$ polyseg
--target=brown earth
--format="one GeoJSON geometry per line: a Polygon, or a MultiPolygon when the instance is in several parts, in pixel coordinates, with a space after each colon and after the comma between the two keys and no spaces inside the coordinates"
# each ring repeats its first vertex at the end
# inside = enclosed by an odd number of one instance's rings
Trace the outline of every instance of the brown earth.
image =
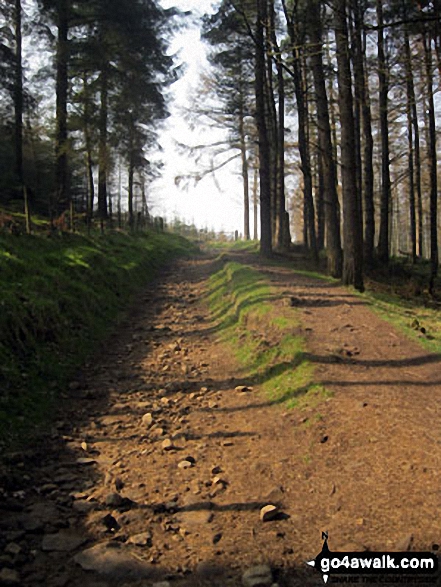
{"type": "MultiPolygon", "coordinates": [[[[216,323],[211,321],[205,298],[206,280],[217,264],[209,256],[176,263],[141,295],[136,309],[64,394],[54,429],[28,450],[8,455],[0,484],[0,584],[57,587],[151,586],[165,580],[173,587],[241,585],[242,572],[262,563],[271,566],[273,582],[281,586],[323,585],[321,575],[304,564],[322,549],[321,531],[328,531],[330,550],[437,551],[441,538],[441,480],[440,355],[429,354],[374,314],[365,301],[334,284],[296,274],[289,269],[258,263],[254,257],[236,255],[237,259],[258,265],[274,287],[274,315],[296,315],[308,349],[304,357],[315,365],[315,379],[334,394],[316,406],[290,410],[267,399],[255,383],[244,378],[232,352],[218,341],[216,323]],[[278,505],[280,513],[274,520],[261,522],[260,509],[267,504],[278,505]],[[236,391],[238,385],[252,386],[252,391],[236,391]]],[[[261,334],[274,344],[274,333],[267,329],[261,334]]],[[[408,577],[406,584],[423,584],[408,577]]],[[[268,578],[254,585],[271,585],[268,578]]]]}

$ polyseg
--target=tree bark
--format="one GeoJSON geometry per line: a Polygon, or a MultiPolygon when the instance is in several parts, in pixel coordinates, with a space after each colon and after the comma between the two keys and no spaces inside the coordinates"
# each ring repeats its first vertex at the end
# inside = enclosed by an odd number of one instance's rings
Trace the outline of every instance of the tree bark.
{"type": "Polygon", "coordinates": [[[305,91],[302,67],[302,56],[300,52],[300,45],[293,18],[289,14],[285,0],[282,2],[292,49],[293,62],[292,63],[292,74],[297,105],[298,123],[298,140],[304,187],[304,221],[305,225],[304,236],[305,246],[310,248],[314,261],[318,263],[318,254],[316,238],[314,204],[313,200],[312,177],[310,151],[308,139],[308,116],[305,97],[305,91]]]}
{"type": "Polygon", "coordinates": [[[437,228],[437,162],[436,139],[436,130],[434,100],[433,83],[432,58],[431,38],[429,33],[425,33],[423,37],[426,77],[429,126],[428,162],[429,166],[430,188],[430,255],[431,267],[429,287],[430,294],[434,294],[434,286],[438,271],[438,251],[437,228]]]}
{"type": "Polygon", "coordinates": [[[270,148],[268,134],[266,115],[265,94],[266,80],[265,57],[265,48],[264,23],[267,17],[266,0],[256,0],[257,13],[256,34],[255,75],[256,117],[256,123],[258,131],[259,143],[259,157],[260,195],[260,212],[261,232],[260,251],[263,256],[270,256],[272,252],[271,209],[271,187],[270,164],[270,148]]]}
{"type": "Polygon", "coordinates": [[[363,262],[362,239],[359,229],[360,222],[358,202],[356,195],[356,172],[355,147],[354,143],[355,131],[353,105],[352,86],[346,13],[346,0],[335,0],[334,7],[334,22],[337,50],[339,108],[341,128],[341,155],[344,227],[343,273],[342,278],[344,284],[351,284],[360,291],[364,291],[363,276],[363,262]]]}
{"type": "Polygon", "coordinates": [[[413,104],[415,100],[415,96],[413,84],[413,76],[411,58],[411,52],[409,39],[408,26],[404,25],[405,62],[407,98],[406,103],[407,123],[408,145],[409,184],[409,203],[410,225],[410,230],[411,252],[412,262],[415,263],[417,254],[417,240],[416,217],[415,184],[415,170],[414,161],[415,157],[413,125],[413,104]]]}
{"type": "Polygon", "coordinates": [[[103,221],[107,219],[108,215],[107,180],[108,157],[107,134],[108,112],[108,64],[104,64],[101,71],[100,78],[100,104],[99,127],[99,153],[98,157],[99,161],[98,186],[98,214],[102,225],[103,221]]]}
{"type": "Polygon", "coordinates": [[[56,62],[56,136],[55,147],[56,169],[56,187],[55,210],[52,210],[52,215],[58,211],[57,208],[61,203],[65,208],[69,207],[70,197],[69,193],[68,150],[67,103],[68,95],[68,66],[69,48],[68,41],[69,19],[69,0],[58,0],[57,5],[57,26],[58,32],[56,62]]]}
{"type": "Polygon", "coordinates": [[[380,220],[378,250],[378,257],[381,262],[387,264],[389,260],[389,225],[390,221],[389,216],[391,187],[390,172],[389,136],[388,119],[388,79],[387,66],[384,49],[383,16],[382,0],[376,0],[377,21],[378,29],[378,68],[379,90],[380,125],[381,131],[381,148],[382,180],[380,206],[380,220]]]}
{"type": "Polygon", "coordinates": [[[22,52],[22,9],[21,0],[15,0],[15,43],[16,47],[15,54],[15,71],[14,94],[15,128],[15,168],[19,191],[22,194],[23,200],[27,235],[32,232],[30,205],[28,191],[24,180],[23,157],[23,79],[22,52]]]}
{"type": "Polygon", "coordinates": [[[250,217],[249,194],[249,184],[248,163],[245,132],[244,127],[244,114],[242,104],[241,105],[239,116],[239,135],[241,156],[242,170],[244,205],[244,240],[250,240],[250,217]]]}
{"type": "Polygon", "coordinates": [[[320,175],[323,183],[324,215],[326,227],[326,239],[328,266],[328,271],[333,277],[340,278],[342,274],[342,258],[339,205],[337,190],[336,168],[334,160],[328,102],[323,64],[322,37],[322,30],[320,10],[320,3],[315,0],[310,4],[311,14],[311,21],[310,31],[312,48],[311,57],[317,112],[318,136],[319,140],[320,160],[319,167],[321,171],[320,175]]]}

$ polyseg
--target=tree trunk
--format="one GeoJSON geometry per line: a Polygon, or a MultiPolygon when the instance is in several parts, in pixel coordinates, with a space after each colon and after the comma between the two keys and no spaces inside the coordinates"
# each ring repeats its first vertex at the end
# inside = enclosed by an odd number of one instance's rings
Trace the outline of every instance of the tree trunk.
{"type": "Polygon", "coordinates": [[[271,1],[271,41],[273,58],[276,66],[277,74],[278,114],[275,118],[276,122],[277,148],[276,147],[277,156],[276,168],[277,172],[275,214],[275,244],[278,250],[284,250],[286,242],[285,233],[285,216],[286,212],[285,189],[285,86],[281,56],[281,52],[277,40],[275,29],[275,17],[274,0],[271,1]]]}
{"type": "Polygon", "coordinates": [[[415,191],[415,173],[414,160],[415,156],[414,145],[413,120],[413,105],[415,100],[415,96],[413,84],[413,75],[411,59],[411,52],[409,39],[408,26],[404,25],[405,62],[407,99],[406,111],[407,115],[408,151],[409,179],[409,202],[410,224],[411,255],[413,264],[416,261],[417,249],[416,212],[415,191]]]}
{"type": "Polygon", "coordinates": [[[86,153],[87,185],[88,183],[88,195],[86,207],[86,218],[88,226],[90,226],[93,215],[93,211],[95,195],[95,190],[93,174],[93,167],[92,144],[90,129],[90,120],[91,116],[90,107],[90,99],[87,75],[85,72],[83,78],[84,100],[84,128],[83,128],[86,153]]]}
{"type": "Polygon", "coordinates": [[[430,294],[434,294],[434,285],[438,270],[438,251],[437,228],[437,162],[436,139],[436,130],[434,100],[433,84],[432,55],[431,41],[430,34],[426,33],[423,36],[426,76],[429,126],[428,162],[429,166],[430,188],[430,255],[431,267],[429,287],[430,294]]]}
{"type": "Polygon", "coordinates": [[[359,229],[360,222],[358,202],[356,195],[356,187],[355,132],[351,75],[347,24],[346,17],[346,0],[335,0],[334,21],[337,50],[339,108],[341,128],[341,159],[344,220],[343,284],[352,284],[360,291],[364,291],[363,278],[363,261],[362,238],[359,229]]]}
{"type": "Polygon", "coordinates": [[[311,164],[309,143],[308,142],[308,115],[305,97],[305,91],[302,68],[302,57],[300,53],[300,45],[293,18],[289,15],[285,0],[282,1],[283,8],[287,24],[288,32],[292,47],[292,54],[293,58],[292,67],[292,72],[297,105],[298,123],[298,140],[304,187],[304,240],[305,246],[310,248],[315,262],[318,262],[318,256],[315,226],[315,217],[313,197],[311,164]]]}
{"type": "Polygon", "coordinates": [[[22,194],[26,225],[26,231],[29,235],[32,231],[30,205],[27,188],[24,181],[23,158],[23,79],[22,56],[22,11],[21,0],[15,0],[15,42],[16,46],[15,57],[15,72],[14,95],[15,127],[15,165],[19,191],[22,194]]]}
{"type": "Polygon", "coordinates": [[[340,229],[340,219],[335,160],[334,161],[328,102],[323,64],[322,40],[322,29],[320,11],[320,3],[315,0],[310,5],[311,13],[311,25],[310,29],[312,49],[311,59],[317,111],[318,137],[319,141],[321,176],[323,183],[324,215],[326,226],[326,239],[328,266],[328,271],[333,277],[340,278],[342,274],[342,255],[340,229]]]}
{"type": "Polygon", "coordinates": [[[253,190],[253,218],[254,222],[253,231],[253,238],[256,242],[258,239],[258,169],[257,164],[254,169],[253,190]]]}
{"type": "Polygon", "coordinates": [[[248,163],[244,125],[244,115],[241,103],[241,110],[239,114],[239,135],[241,156],[242,168],[243,192],[244,198],[244,240],[250,240],[250,220],[249,197],[249,186],[248,163]]]}
{"type": "Polygon", "coordinates": [[[102,226],[108,215],[107,180],[108,157],[107,136],[108,108],[108,64],[103,65],[100,77],[100,101],[99,130],[99,151],[98,196],[98,213],[102,226]]]}
{"type": "Polygon", "coordinates": [[[260,247],[260,251],[263,256],[270,256],[272,252],[271,207],[271,187],[270,164],[270,147],[269,143],[266,117],[265,94],[266,81],[264,23],[267,17],[266,0],[256,0],[257,10],[255,68],[256,124],[258,129],[259,145],[260,206],[261,236],[260,247]]]}
{"type": "Polygon", "coordinates": [[[378,31],[378,68],[379,90],[379,98],[381,142],[382,180],[380,206],[380,220],[378,250],[378,257],[381,262],[387,264],[389,260],[389,217],[391,186],[390,173],[389,137],[388,118],[388,78],[387,67],[384,49],[383,16],[382,0],[376,0],[376,4],[378,31]]]}
{"type": "Polygon", "coordinates": [[[70,198],[69,194],[68,165],[68,139],[67,116],[68,80],[68,63],[69,49],[68,40],[69,18],[69,0],[58,0],[57,5],[57,25],[58,31],[56,61],[56,136],[55,147],[56,169],[56,188],[55,209],[51,213],[58,213],[58,207],[61,203],[64,208],[69,208],[69,204],[70,198]]]}

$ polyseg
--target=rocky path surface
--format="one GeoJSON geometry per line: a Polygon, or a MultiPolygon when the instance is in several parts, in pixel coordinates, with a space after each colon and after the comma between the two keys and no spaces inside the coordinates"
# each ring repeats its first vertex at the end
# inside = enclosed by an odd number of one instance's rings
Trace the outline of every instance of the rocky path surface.
{"type": "Polygon", "coordinates": [[[144,292],[137,305],[95,360],[69,385],[52,431],[26,451],[8,455],[6,468],[0,479],[0,585],[63,587],[171,587],[209,586],[282,587],[323,584],[321,576],[303,565],[306,558],[315,558],[321,547],[321,530],[329,530],[333,549],[381,550],[434,549],[441,539],[441,524],[436,514],[441,502],[440,476],[441,444],[439,396],[439,357],[424,352],[374,315],[362,301],[340,288],[278,268],[261,267],[277,292],[273,305],[286,306],[288,300],[301,319],[301,330],[308,343],[307,359],[316,364],[317,378],[335,394],[329,401],[301,413],[271,403],[242,375],[230,351],[219,343],[205,303],[206,281],[217,263],[210,257],[177,262],[144,292]]]}

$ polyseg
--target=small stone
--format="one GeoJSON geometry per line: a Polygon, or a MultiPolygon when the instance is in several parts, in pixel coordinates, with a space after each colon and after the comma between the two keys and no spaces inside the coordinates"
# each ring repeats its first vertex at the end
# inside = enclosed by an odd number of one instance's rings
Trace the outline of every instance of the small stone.
{"type": "Polygon", "coordinates": [[[88,446],[86,442],[82,442],[81,444],[81,448],[86,452],[88,451],[88,446]]]}
{"type": "Polygon", "coordinates": [[[105,499],[105,502],[106,506],[111,507],[118,507],[123,504],[123,500],[122,496],[118,493],[113,492],[113,493],[108,494],[105,499]]]}
{"type": "Polygon", "coordinates": [[[95,459],[91,458],[79,458],[76,460],[77,464],[84,465],[88,465],[95,464],[97,461],[95,459]]]}
{"type": "Polygon", "coordinates": [[[138,580],[152,577],[153,571],[151,564],[146,561],[137,558],[131,554],[119,548],[111,548],[105,544],[98,544],[78,554],[74,557],[74,561],[85,570],[94,572],[111,577],[113,581],[133,579],[138,580]]]}
{"type": "Polygon", "coordinates": [[[263,522],[271,521],[275,519],[279,512],[277,506],[270,504],[269,504],[260,509],[260,520],[263,522]]]}
{"type": "Polygon", "coordinates": [[[83,515],[90,513],[91,511],[95,509],[96,505],[95,503],[90,501],[78,500],[79,501],[75,501],[72,505],[72,509],[76,512],[83,515]]]}
{"type": "Polygon", "coordinates": [[[7,568],[3,568],[0,572],[0,584],[7,586],[20,585],[20,577],[19,573],[15,570],[7,568]]]}
{"type": "Polygon", "coordinates": [[[213,536],[212,541],[213,544],[217,544],[222,538],[222,533],[218,533],[213,536]]]}
{"type": "Polygon", "coordinates": [[[42,543],[42,550],[48,552],[71,552],[86,542],[87,537],[71,533],[64,531],[62,531],[56,534],[49,534],[44,537],[42,543]]]}
{"type": "Polygon", "coordinates": [[[222,472],[222,470],[220,466],[215,466],[211,469],[211,473],[214,475],[217,475],[222,472]]]}
{"type": "Polygon", "coordinates": [[[141,546],[151,546],[152,544],[152,535],[148,532],[144,532],[129,537],[127,541],[127,543],[136,545],[141,546]]]}
{"type": "Polygon", "coordinates": [[[244,587],[271,587],[273,583],[272,571],[268,565],[258,565],[249,569],[243,573],[242,580],[244,587]]]}
{"type": "Polygon", "coordinates": [[[253,390],[253,387],[245,386],[247,385],[240,385],[235,387],[235,391],[243,393],[244,392],[248,392],[253,390]]]}
{"type": "Polygon", "coordinates": [[[41,493],[46,494],[50,493],[58,489],[58,487],[56,484],[52,483],[47,483],[43,485],[42,485],[39,489],[41,493]]]}
{"type": "Polygon", "coordinates": [[[178,463],[178,468],[181,469],[188,469],[192,467],[193,465],[193,463],[187,460],[184,460],[178,463]]]}
{"type": "Polygon", "coordinates": [[[18,555],[21,551],[22,550],[20,546],[17,544],[13,542],[12,542],[8,544],[7,544],[4,550],[5,553],[7,554],[18,555]]]}
{"type": "Polygon", "coordinates": [[[143,415],[142,420],[142,424],[147,427],[151,426],[153,422],[153,417],[151,413],[147,413],[143,415]]]}
{"type": "Polygon", "coordinates": [[[173,449],[174,448],[175,448],[171,439],[167,438],[163,440],[163,441],[161,444],[162,449],[168,451],[173,449]]]}
{"type": "Polygon", "coordinates": [[[119,477],[117,477],[114,482],[115,487],[118,492],[122,490],[123,489],[125,484],[124,484],[123,480],[119,477]]]}

